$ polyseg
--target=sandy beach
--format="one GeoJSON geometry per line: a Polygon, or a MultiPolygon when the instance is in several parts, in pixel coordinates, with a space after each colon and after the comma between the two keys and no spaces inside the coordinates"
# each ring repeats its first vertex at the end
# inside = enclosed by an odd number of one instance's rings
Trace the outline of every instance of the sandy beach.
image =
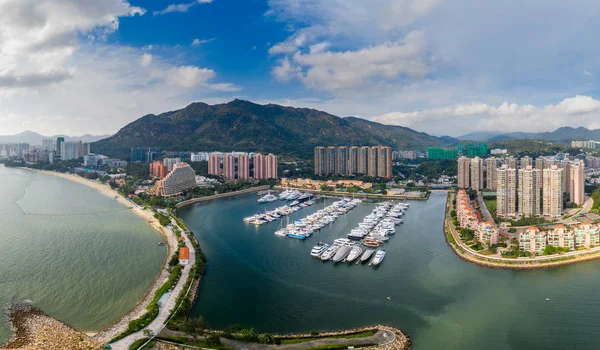
{"type": "Polygon", "coordinates": [[[167,262],[172,253],[177,249],[178,245],[177,239],[171,232],[164,229],[153,215],[152,211],[141,208],[134,203],[129,201],[119,194],[108,185],[103,184],[99,182],[86,179],[74,174],[68,174],[50,171],[37,170],[25,168],[20,169],[38,172],[47,175],[55,176],[87,186],[96,190],[106,196],[114,199],[125,206],[130,207],[132,212],[141,217],[161,233],[167,242],[168,252],[164,260],[161,270],[140,302],[133,308],[125,313],[122,317],[107,328],[97,332],[87,331],[86,335],[93,336],[93,340],[101,343],[105,343],[124,331],[130,321],[138,318],[146,313],[146,308],[152,300],[157,289],[168,280],[169,273],[167,270],[167,262]]]}

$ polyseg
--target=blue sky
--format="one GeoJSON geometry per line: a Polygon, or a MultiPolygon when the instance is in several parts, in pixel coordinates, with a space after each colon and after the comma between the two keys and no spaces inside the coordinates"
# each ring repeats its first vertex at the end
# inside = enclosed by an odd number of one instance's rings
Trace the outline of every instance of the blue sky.
{"type": "Polygon", "coordinates": [[[600,71],[600,47],[594,34],[600,32],[600,3],[583,0],[474,1],[460,0],[169,0],[6,0],[0,3],[0,135],[30,130],[48,134],[113,133],[126,124],[146,114],[181,108],[192,102],[223,103],[235,98],[323,110],[341,116],[353,115],[380,122],[405,126],[437,135],[456,136],[475,131],[549,131],[565,125],[599,128],[600,96],[597,84],[600,71]]]}

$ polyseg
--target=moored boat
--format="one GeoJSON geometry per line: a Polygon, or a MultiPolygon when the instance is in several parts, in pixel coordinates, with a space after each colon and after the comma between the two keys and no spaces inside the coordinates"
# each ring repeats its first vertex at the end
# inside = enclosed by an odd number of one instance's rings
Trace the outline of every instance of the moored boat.
{"type": "Polygon", "coordinates": [[[357,245],[353,247],[352,248],[346,259],[347,262],[351,262],[355,260],[360,256],[362,255],[363,251],[364,250],[357,245]]]}
{"type": "Polygon", "coordinates": [[[368,249],[361,255],[360,260],[362,262],[364,262],[369,260],[375,252],[376,251],[372,249],[368,249]]]}
{"type": "Polygon", "coordinates": [[[370,265],[379,265],[383,260],[385,256],[386,252],[384,249],[381,249],[376,252],[374,257],[373,258],[370,263],[370,265]]]}

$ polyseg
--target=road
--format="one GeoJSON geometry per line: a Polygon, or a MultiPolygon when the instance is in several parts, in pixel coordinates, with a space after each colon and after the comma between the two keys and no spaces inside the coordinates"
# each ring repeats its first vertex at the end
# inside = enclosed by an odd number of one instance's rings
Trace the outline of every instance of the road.
{"type": "MultiPolygon", "coordinates": [[[[190,251],[189,264],[184,267],[180,278],[174,289],[173,289],[165,306],[159,309],[159,314],[147,327],[120,340],[111,344],[110,345],[112,350],[128,350],[133,343],[138,340],[147,337],[144,333],[145,330],[150,330],[155,335],[159,333],[164,328],[171,313],[175,308],[177,299],[184,287],[189,277],[190,271],[195,264],[196,255],[194,247],[191,242],[185,234],[181,234],[185,238],[185,242],[190,251]]],[[[170,234],[174,234],[170,228],[170,234]]],[[[176,225],[174,221],[172,225],[176,225]]]]}
{"type": "Polygon", "coordinates": [[[221,338],[221,342],[226,345],[237,349],[258,350],[298,350],[333,344],[350,346],[378,344],[387,344],[393,342],[396,336],[393,332],[386,330],[380,330],[372,336],[361,338],[343,338],[343,334],[338,338],[324,338],[295,344],[277,345],[269,345],[254,343],[249,343],[241,342],[224,338],[221,338]]]}
{"type": "Polygon", "coordinates": [[[478,196],[477,198],[480,210],[482,214],[484,221],[493,221],[493,218],[486,205],[482,194],[479,190],[478,192],[478,196]]]}

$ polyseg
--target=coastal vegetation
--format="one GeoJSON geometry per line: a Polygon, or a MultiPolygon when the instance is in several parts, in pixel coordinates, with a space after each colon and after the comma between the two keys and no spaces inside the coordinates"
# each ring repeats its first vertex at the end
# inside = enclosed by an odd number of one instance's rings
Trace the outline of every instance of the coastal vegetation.
{"type": "Polygon", "coordinates": [[[125,331],[110,341],[111,342],[116,341],[136,332],[141,330],[149,325],[158,315],[159,311],[158,302],[162,295],[173,288],[177,283],[181,274],[181,266],[178,265],[172,268],[168,279],[156,292],[153,299],[147,307],[147,311],[144,315],[137,319],[130,321],[125,331]]]}

